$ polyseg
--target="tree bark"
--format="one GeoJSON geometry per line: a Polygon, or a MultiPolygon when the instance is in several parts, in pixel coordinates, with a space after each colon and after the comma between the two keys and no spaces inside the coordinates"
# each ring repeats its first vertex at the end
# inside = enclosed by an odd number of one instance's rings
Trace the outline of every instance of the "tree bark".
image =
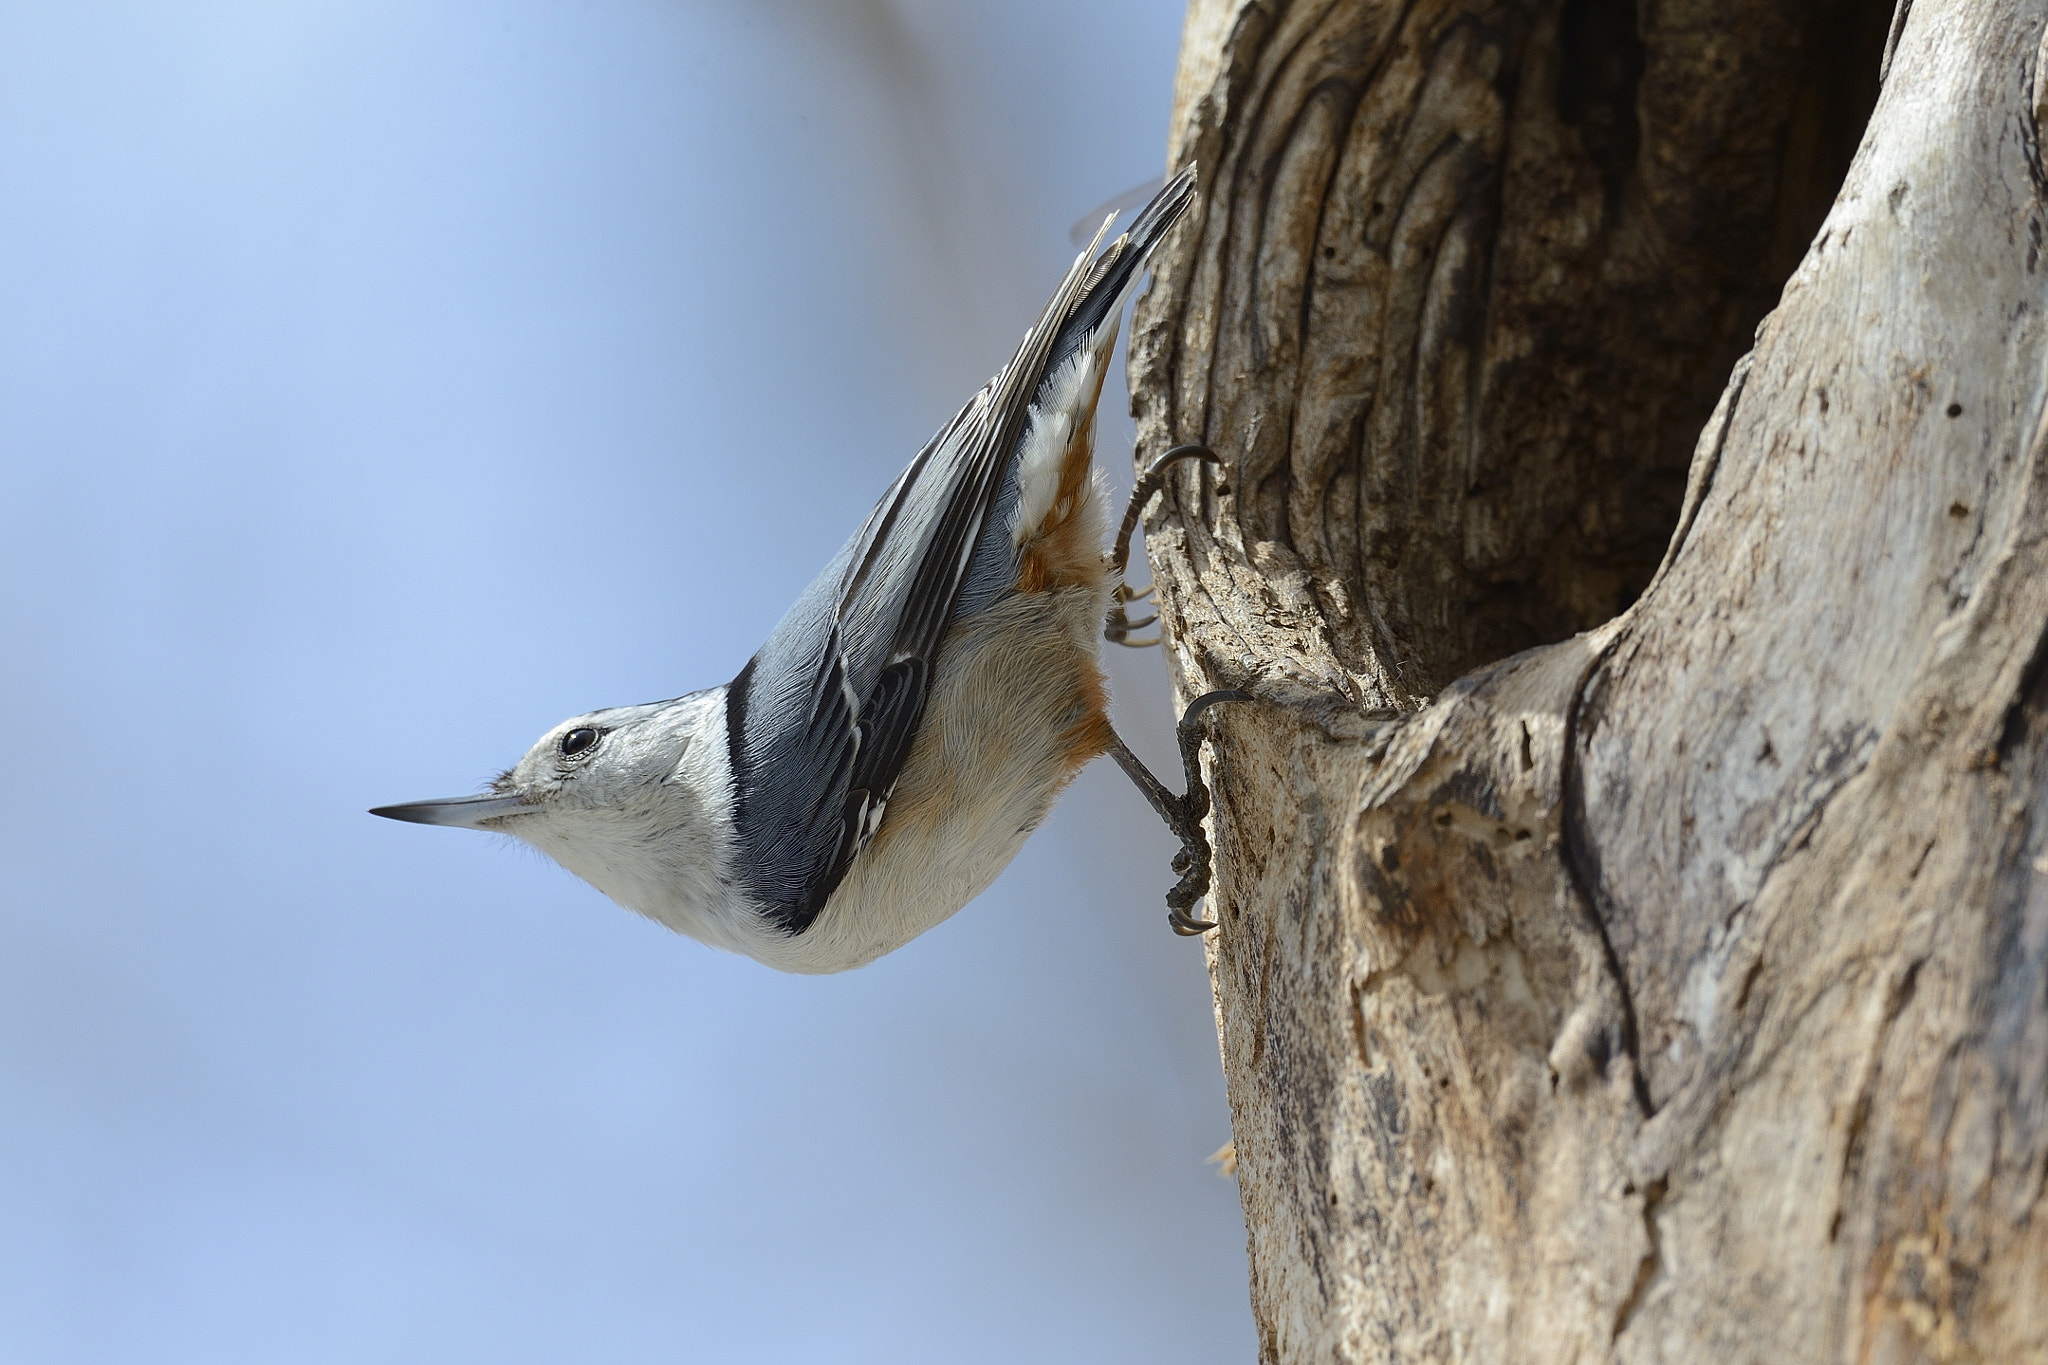
{"type": "Polygon", "coordinates": [[[1209,949],[1250,1247],[1252,1301],[1265,1361],[2048,1361],[2048,820],[2048,269],[2042,268],[2047,0],[1465,0],[1193,0],[1182,54],[1172,158],[1201,164],[1204,202],[1167,254],[1133,327],[1132,381],[1142,454],[1201,441],[1224,457],[1220,470],[1185,464],[1149,514],[1148,540],[1181,690],[1246,686],[1259,701],[1212,712],[1217,872],[1209,949]]]}

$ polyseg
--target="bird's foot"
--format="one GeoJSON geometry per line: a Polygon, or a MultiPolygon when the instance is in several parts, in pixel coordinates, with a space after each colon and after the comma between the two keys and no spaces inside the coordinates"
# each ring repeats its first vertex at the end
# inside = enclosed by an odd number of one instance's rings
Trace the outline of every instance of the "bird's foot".
{"type": "Polygon", "coordinates": [[[1251,700],[1249,694],[1238,690],[1215,690],[1195,699],[1184,712],[1176,731],[1184,771],[1185,795],[1176,795],[1167,789],[1114,734],[1109,752],[1183,844],[1170,865],[1180,878],[1166,895],[1169,925],[1179,934],[1193,937],[1216,927],[1214,922],[1196,918],[1191,911],[1210,888],[1214,856],[1202,823],[1211,808],[1211,795],[1200,771],[1200,747],[1205,736],[1204,713],[1218,703],[1251,700]]]}
{"type": "Polygon", "coordinates": [[[1127,607],[1150,596],[1154,589],[1133,590],[1122,580],[1128,566],[1130,544],[1144,507],[1164,486],[1166,474],[1175,465],[1190,458],[1220,465],[1221,459],[1207,446],[1188,444],[1171,448],[1154,461],[1137,480],[1114,543],[1111,564],[1118,581],[1112,604],[1105,618],[1104,636],[1109,642],[1135,648],[1151,647],[1161,641],[1157,635],[1148,639],[1132,639],[1132,632],[1158,622],[1156,614],[1137,620],[1131,619],[1127,607]]]}

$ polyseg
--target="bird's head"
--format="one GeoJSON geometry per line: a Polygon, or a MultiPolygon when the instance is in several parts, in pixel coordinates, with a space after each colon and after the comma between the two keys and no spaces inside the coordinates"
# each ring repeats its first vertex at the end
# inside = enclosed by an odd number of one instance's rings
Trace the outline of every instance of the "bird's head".
{"type": "Polygon", "coordinates": [[[698,903],[715,896],[729,834],[729,767],[724,751],[722,695],[717,690],[663,702],[601,710],[567,719],[549,730],[481,795],[415,802],[375,808],[373,814],[396,820],[509,834],[537,848],[620,903],[665,922],[676,923],[675,900],[698,903]]]}

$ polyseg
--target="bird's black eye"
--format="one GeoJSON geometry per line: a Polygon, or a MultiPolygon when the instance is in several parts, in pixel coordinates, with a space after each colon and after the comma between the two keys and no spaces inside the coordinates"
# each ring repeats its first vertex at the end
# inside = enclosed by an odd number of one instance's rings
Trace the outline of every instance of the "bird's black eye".
{"type": "Polygon", "coordinates": [[[600,731],[590,727],[578,727],[564,734],[559,745],[560,751],[564,757],[574,757],[587,751],[595,745],[600,736],[600,731]]]}

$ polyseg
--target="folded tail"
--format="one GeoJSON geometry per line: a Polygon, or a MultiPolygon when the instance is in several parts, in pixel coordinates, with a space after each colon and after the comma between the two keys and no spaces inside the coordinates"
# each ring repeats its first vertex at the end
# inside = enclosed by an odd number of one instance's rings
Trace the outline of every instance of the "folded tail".
{"type": "MultiPolygon", "coordinates": [[[[1047,370],[1052,371],[1107,321],[1113,322],[1124,301],[1143,274],[1151,254],[1192,203],[1195,195],[1196,167],[1190,164],[1174,176],[1141,210],[1129,228],[1107,246],[1095,260],[1078,299],[1055,340],[1047,370]]],[[[1096,236],[1098,243],[1116,217],[1111,213],[1096,236]]]]}

